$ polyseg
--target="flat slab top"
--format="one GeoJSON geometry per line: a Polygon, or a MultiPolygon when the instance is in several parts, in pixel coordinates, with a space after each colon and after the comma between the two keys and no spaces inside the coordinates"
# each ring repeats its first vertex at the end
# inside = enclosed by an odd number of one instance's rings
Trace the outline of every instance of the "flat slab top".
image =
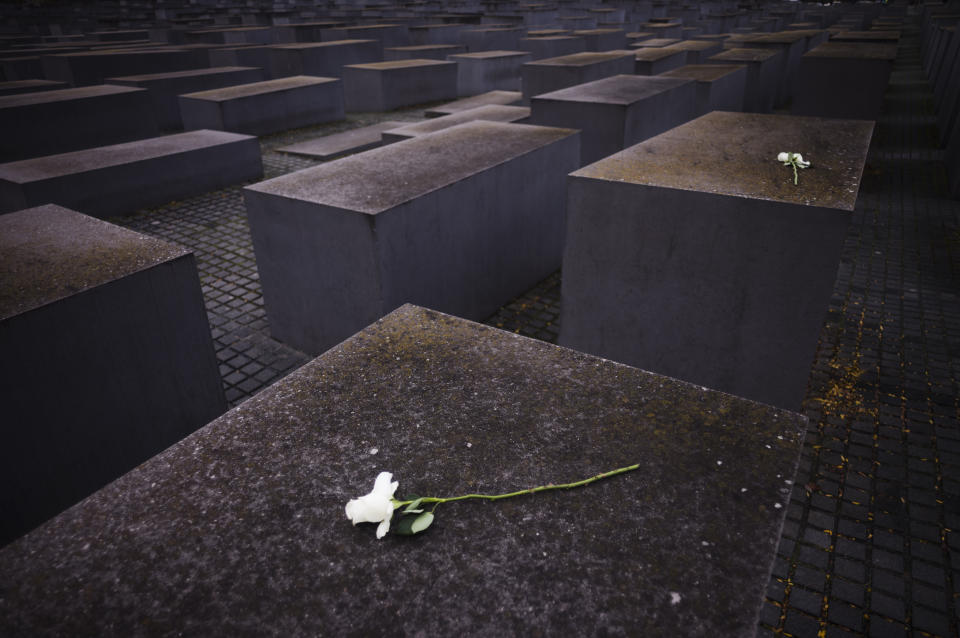
{"type": "Polygon", "coordinates": [[[653,62],[674,56],[683,56],[686,58],[687,51],[676,47],[675,45],[661,47],[653,47],[641,48],[635,51],[635,59],[639,61],[649,62],[653,62]]]}
{"type": "Polygon", "coordinates": [[[613,60],[633,56],[636,52],[625,50],[615,50],[606,52],[583,52],[539,60],[526,63],[525,66],[587,66],[595,64],[599,64],[613,60]]]}
{"type": "Polygon", "coordinates": [[[343,40],[336,40],[321,42],[302,42],[275,44],[269,46],[270,49],[293,50],[301,51],[306,50],[326,49],[363,44],[376,44],[379,42],[374,39],[345,39],[343,40]]]}
{"type": "Polygon", "coordinates": [[[388,47],[384,49],[387,51],[404,51],[409,52],[432,51],[439,51],[447,49],[462,49],[464,45],[444,44],[430,44],[426,45],[416,45],[396,47],[388,47]]]}
{"type": "Polygon", "coordinates": [[[789,45],[802,40],[806,39],[807,34],[797,31],[780,31],[782,32],[755,34],[748,42],[754,44],[789,45]]]}
{"type": "Polygon", "coordinates": [[[754,63],[760,63],[775,57],[782,55],[781,51],[773,49],[755,48],[731,48],[710,57],[709,60],[717,60],[733,62],[754,63]]]}
{"type": "Polygon", "coordinates": [[[219,145],[254,139],[252,136],[215,130],[202,129],[123,143],[22,160],[0,164],[0,179],[20,184],[43,180],[72,173],[80,173],[174,154],[183,153],[219,145]]]}
{"type": "Polygon", "coordinates": [[[573,176],[643,185],[830,208],[853,211],[873,129],[873,122],[765,114],[750,114],[714,111],[579,170],[573,176]],[[779,152],[798,152],[812,164],[810,168],[799,170],[799,185],[793,185],[793,169],[776,160],[779,152]]]}
{"type": "Polygon", "coordinates": [[[671,46],[676,49],[680,49],[690,51],[702,51],[719,48],[721,45],[716,42],[712,42],[701,40],[683,40],[671,46]]]}
{"type": "Polygon", "coordinates": [[[426,116],[433,116],[453,113],[489,104],[496,104],[511,105],[519,102],[522,98],[522,94],[518,91],[513,91],[495,90],[451,102],[438,106],[426,111],[426,116]]]}
{"type": "Polygon", "coordinates": [[[687,79],[655,76],[614,75],[610,77],[562,89],[534,97],[533,101],[546,100],[627,105],[637,103],[655,95],[671,91],[692,81],[687,79]]]}
{"type": "Polygon", "coordinates": [[[743,71],[748,67],[744,65],[704,64],[698,65],[688,65],[674,69],[660,74],[660,77],[668,77],[685,78],[701,82],[713,82],[743,71]]]}
{"type": "Polygon", "coordinates": [[[683,40],[672,38],[650,38],[642,41],[632,43],[632,46],[639,48],[654,48],[667,46],[679,43],[683,40]]]}
{"type": "Polygon", "coordinates": [[[137,634],[147,622],[155,634],[239,635],[253,627],[281,627],[287,635],[572,635],[589,626],[612,634],[656,637],[753,635],[790,495],[806,420],[798,415],[417,307],[405,305],[0,552],[0,633],[137,634]],[[495,502],[464,501],[439,505],[433,526],[421,535],[375,537],[373,524],[351,526],[343,511],[347,501],[371,490],[376,473],[387,470],[400,485],[395,496],[495,493],[576,480],[636,463],[640,469],[572,490],[552,491],[495,502]]]}
{"type": "Polygon", "coordinates": [[[898,30],[871,30],[869,31],[842,31],[834,35],[831,39],[843,41],[845,40],[854,41],[875,41],[898,42],[902,33],[898,30]]]}
{"type": "Polygon", "coordinates": [[[180,246],[126,229],[53,204],[0,215],[0,319],[6,319],[170,260],[191,253],[180,246]]]}
{"type": "Polygon", "coordinates": [[[473,121],[391,145],[368,151],[319,166],[302,170],[246,187],[250,190],[373,215],[382,212],[502,163],[577,133],[575,130],[485,121],[473,121]]]}
{"type": "Polygon", "coordinates": [[[311,76],[292,76],[283,78],[226,87],[191,93],[184,94],[180,97],[218,102],[287,90],[293,90],[301,88],[341,82],[338,78],[331,78],[311,76]]]}
{"type": "Polygon", "coordinates": [[[478,120],[504,122],[509,123],[528,118],[530,114],[530,107],[490,104],[479,106],[443,116],[429,119],[420,122],[407,124],[390,132],[397,135],[416,136],[434,132],[463,123],[478,120]]]}
{"type": "Polygon", "coordinates": [[[805,53],[803,57],[818,58],[839,58],[856,59],[895,60],[897,53],[897,44],[857,42],[844,42],[830,41],[817,46],[805,53]]]}
{"type": "Polygon", "coordinates": [[[168,72],[145,74],[108,78],[104,82],[119,81],[144,82],[182,78],[198,77],[242,72],[246,71],[259,70],[259,67],[235,66],[222,66],[216,67],[168,72]]]}
{"type": "Polygon", "coordinates": [[[146,91],[142,88],[113,85],[96,85],[84,87],[61,89],[28,93],[0,96],[0,108],[14,108],[46,103],[97,98],[128,93],[146,91]]]}
{"type": "Polygon", "coordinates": [[[455,62],[416,58],[412,59],[346,65],[343,68],[377,71],[386,71],[399,70],[413,68],[422,68],[439,67],[455,65],[455,62]]]}
{"type": "Polygon", "coordinates": [[[577,30],[573,31],[574,35],[584,36],[587,35],[598,35],[617,34],[621,33],[625,35],[625,30],[614,28],[595,28],[591,29],[577,30]]]}
{"type": "Polygon", "coordinates": [[[526,51],[493,50],[489,51],[483,51],[471,53],[454,54],[448,58],[454,60],[464,59],[468,60],[475,59],[480,60],[484,59],[505,58],[511,58],[528,57],[532,54],[526,51]]]}
{"type": "Polygon", "coordinates": [[[278,148],[277,151],[322,158],[326,158],[346,153],[354,150],[380,144],[382,132],[408,125],[411,122],[399,121],[386,121],[375,124],[286,146],[278,148]]]}

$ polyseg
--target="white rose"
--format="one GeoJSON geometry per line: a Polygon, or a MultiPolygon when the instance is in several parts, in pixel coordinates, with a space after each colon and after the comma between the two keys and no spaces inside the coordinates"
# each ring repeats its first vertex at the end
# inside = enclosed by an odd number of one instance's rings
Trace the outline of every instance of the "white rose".
{"type": "Polygon", "coordinates": [[[392,474],[388,472],[381,472],[376,478],[374,488],[369,494],[350,500],[345,507],[346,515],[354,525],[365,522],[380,523],[375,534],[378,539],[382,538],[388,532],[394,508],[393,496],[398,486],[398,482],[391,482],[392,474]]]}
{"type": "Polygon", "coordinates": [[[786,163],[790,161],[790,154],[786,152],[780,152],[777,157],[778,161],[780,161],[786,163]]]}
{"type": "Polygon", "coordinates": [[[803,168],[809,167],[810,163],[809,161],[804,161],[802,155],[799,153],[794,153],[792,158],[796,161],[797,165],[803,168]]]}

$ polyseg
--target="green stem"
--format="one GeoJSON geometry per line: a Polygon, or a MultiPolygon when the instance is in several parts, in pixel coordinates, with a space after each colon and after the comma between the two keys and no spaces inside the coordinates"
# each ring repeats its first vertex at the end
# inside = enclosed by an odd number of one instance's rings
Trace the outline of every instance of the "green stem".
{"type": "Polygon", "coordinates": [[[491,495],[483,494],[468,494],[452,497],[425,497],[401,501],[394,501],[395,509],[410,504],[417,500],[423,503],[434,503],[438,504],[455,501],[471,499],[498,500],[550,490],[569,489],[584,486],[599,480],[639,469],[639,463],[596,475],[586,479],[570,483],[545,485],[507,493],[491,495]]]}
{"type": "Polygon", "coordinates": [[[793,168],[794,176],[794,182],[796,186],[798,183],[798,173],[796,160],[795,159],[791,161],[791,164],[793,168]]]}

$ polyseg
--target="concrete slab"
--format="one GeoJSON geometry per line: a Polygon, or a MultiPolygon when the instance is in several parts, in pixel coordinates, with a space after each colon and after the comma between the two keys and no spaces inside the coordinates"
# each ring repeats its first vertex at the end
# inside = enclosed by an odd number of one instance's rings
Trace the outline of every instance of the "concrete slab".
{"type": "Polygon", "coordinates": [[[185,70],[195,67],[195,54],[188,50],[167,49],[161,50],[140,49],[127,51],[123,50],[88,51],[63,54],[45,55],[41,57],[44,79],[59,81],[78,87],[102,84],[107,77],[113,77],[185,70]]]}
{"type": "Polygon", "coordinates": [[[528,100],[534,96],[619,74],[634,74],[634,51],[619,50],[605,52],[587,52],[535,61],[524,64],[521,70],[522,80],[522,92],[524,100],[528,100]]]}
{"type": "Polygon", "coordinates": [[[29,79],[25,80],[20,80],[0,82],[0,96],[64,89],[69,87],[67,83],[40,79],[29,79]]]}
{"type": "Polygon", "coordinates": [[[259,145],[254,137],[218,131],[201,130],[0,164],[0,211],[4,213],[54,202],[93,216],[108,216],[126,213],[256,178],[262,175],[259,145]]]}
{"type": "Polygon", "coordinates": [[[456,98],[457,94],[457,64],[453,62],[423,59],[411,59],[345,66],[343,75],[346,110],[350,112],[383,112],[410,105],[456,98]]]}
{"type": "Polygon", "coordinates": [[[183,94],[263,81],[264,73],[262,69],[251,67],[217,67],[206,69],[197,69],[165,73],[109,78],[105,81],[110,84],[143,88],[147,90],[159,128],[164,131],[183,130],[183,125],[178,96],[183,94]]]}
{"type": "Polygon", "coordinates": [[[47,155],[157,135],[158,129],[147,90],[138,88],[103,85],[17,94],[0,97],[0,158],[3,162],[47,155]]]}
{"type": "Polygon", "coordinates": [[[574,173],[570,181],[567,243],[564,258],[560,344],[773,405],[799,407],[805,392],[811,363],[833,287],[847,225],[856,200],[873,126],[869,122],[715,111],[574,173]],[[794,186],[793,171],[776,160],[783,151],[802,152],[811,163],[794,186]]]}
{"type": "Polygon", "coordinates": [[[705,60],[711,56],[722,52],[723,48],[721,43],[701,40],[681,40],[670,48],[688,51],[688,56],[685,64],[702,64],[705,60]]]}
{"type": "Polygon", "coordinates": [[[427,45],[414,45],[403,47],[397,47],[385,48],[383,59],[385,61],[416,59],[432,59],[445,61],[449,55],[461,54],[467,52],[466,47],[460,44],[429,44],[427,45]]]}
{"type": "Polygon", "coordinates": [[[688,65],[663,73],[660,77],[686,78],[695,81],[697,85],[697,116],[714,111],[742,111],[747,77],[747,67],[743,65],[730,65],[707,64],[703,65],[688,65]]]}
{"type": "Polygon", "coordinates": [[[275,78],[304,75],[342,78],[343,67],[347,65],[382,61],[383,57],[381,43],[376,40],[340,40],[325,42],[295,43],[276,45],[269,48],[267,53],[271,77],[275,78]]]}
{"type": "Polygon", "coordinates": [[[627,44],[626,31],[621,29],[601,28],[575,30],[572,35],[584,38],[586,45],[588,51],[600,52],[627,49],[627,44]]]}
{"type": "Polygon", "coordinates": [[[386,121],[380,123],[314,139],[287,146],[276,148],[277,151],[327,160],[377,147],[383,144],[381,134],[386,131],[408,125],[411,122],[399,121],[386,121]]]}
{"type": "Polygon", "coordinates": [[[778,84],[778,73],[781,65],[778,60],[785,54],[772,49],[764,49],[730,48],[707,59],[705,63],[722,65],[733,64],[747,66],[747,80],[744,97],[744,110],[748,112],[767,113],[772,110],[778,84]]]}
{"type": "Polygon", "coordinates": [[[611,77],[536,96],[531,102],[531,123],[544,126],[557,126],[582,130],[580,166],[589,164],[696,117],[696,84],[693,80],[652,76],[617,75],[611,77]]]}
{"type": "Polygon", "coordinates": [[[224,412],[226,407],[193,254],[179,246],[121,228],[52,204],[0,216],[0,346],[4,353],[0,366],[6,424],[0,454],[0,505],[4,513],[0,523],[0,544],[6,543],[83,498],[224,412]]]}
{"type": "Polygon", "coordinates": [[[415,137],[431,133],[467,122],[478,121],[489,121],[509,123],[526,123],[530,115],[530,108],[518,106],[494,105],[484,105],[460,111],[447,115],[428,119],[422,122],[410,123],[383,132],[382,137],[384,144],[399,142],[415,137]]]}
{"type": "Polygon", "coordinates": [[[521,65],[532,60],[532,55],[524,51],[504,51],[497,50],[451,55],[446,59],[457,63],[457,85],[458,95],[462,97],[472,96],[496,90],[517,91],[521,89],[521,65]]]}
{"type": "Polygon", "coordinates": [[[271,332],[278,339],[308,353],[320,353],[403,303],[413,301],[469,318],[487,317],[506,301],[547,276],[559,266],[563,242],[564,180],[577,163],[579,134],[569,130],[477,120],[246,187],[244,193],[271,332]]]}
{"type": "Polygon", "coordinates": [[[688,54],[687,50],[678,49],[672,46],[641,48],[636,51],[634,73],[638,75],[653,76],[683,66],[687,64],[688,54]]]}
{"type": "Polygon", "coordinates": [[[809,51],[802,57],[796,77],[791,112],[795,114],[875,120],[880,113],[896,54],[896,45],[831,41],[809,51]]]}
{"type": "Polygon", "coordinates": [[[184,127],[189,130],[205,128],[260,135],[316,124],[344,119],[344,84],[340,79],[308,76],[293,76],[284,78],[180,95],[179,100],[184,127]]]}
{"type": "Polygon", "coordinates": [[[450,102],[437,107],[434,107],[425,111],[425,116],[429,118],[434,117],[438,117],[489,104],[512,105],[518,104],[522,98],[520,91],[491,91],[482,94],[450,102]]]}
{"type": "Polygon", "coordinates": [[[586,51],[586,40],[582,37],[567,35],[558,35],[554,36],[530,37],[519,39],[517,48],[529,52],[532,60],[538,60],[568,55],[586,51]]]}
{"type": "Polygon", "coordinates": [[[467,47],[468,52],[474,52],[494,50],[516,50],[520,38],[524,37],[525,29],[513,27],[500,27],[498,28],[478,28],[465,30],[460,33],[460,42],[467,47]]]}
{"type": "Polygon", "coordinates": [[[610,634],[746,636],[755,630],[773,562],[806,425],[804,417],[408,305],[334,349],[24,539],[0,551],[1,630],[41,631],[54,618],[61,627],[100,633],[137,633],[149,608],[151,628],[165,634],[236,635],[251,627],[280,626],[290,635],[419,633],[430,635],[572,635],[600,623],[610,634]],[[470,501],[439,506],[433,526],[420,537],[387,536],[378,542],[370,525],[352,527],[342,511],[347,500],[369,490],[377,471],[390,471],[400,485],[396,495],[494,493],[585,477],[634,463],[642,469],[577,489],[483,504],[470,501]]]}

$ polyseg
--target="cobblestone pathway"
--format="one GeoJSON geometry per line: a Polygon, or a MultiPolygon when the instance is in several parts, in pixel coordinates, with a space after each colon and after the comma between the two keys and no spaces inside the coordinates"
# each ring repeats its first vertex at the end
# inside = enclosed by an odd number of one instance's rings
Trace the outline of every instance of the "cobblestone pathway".
{"type": "MultiPolygon", "coordinates": [[[[917,29],[906,31],[877,130],[804,404],[811,425],[761,619],[760,634],[791,636],[958,636],[957,595],[960,579],[960,486],[960,434],[957,380],[960,376],[960,256],[960,202],[948,199],[945,174],[937,144],[930,89],[920,68],[917,29]]],[[[228,403],[235,405],[305,363],[310,357],[270,338],[240,188],[236,186],[111,221],[182,244],[195,252],[228,403]]],[[[499,310],[485,323],[554,343],[559,330],[560,278],[559,271],[499,310]]],[[[267,178],[314,165],[311,160],[276,152],[276,147],[387,119],[422,120],[423,110],[413,109],[279,134],[261,141],[267,178]]]]}

